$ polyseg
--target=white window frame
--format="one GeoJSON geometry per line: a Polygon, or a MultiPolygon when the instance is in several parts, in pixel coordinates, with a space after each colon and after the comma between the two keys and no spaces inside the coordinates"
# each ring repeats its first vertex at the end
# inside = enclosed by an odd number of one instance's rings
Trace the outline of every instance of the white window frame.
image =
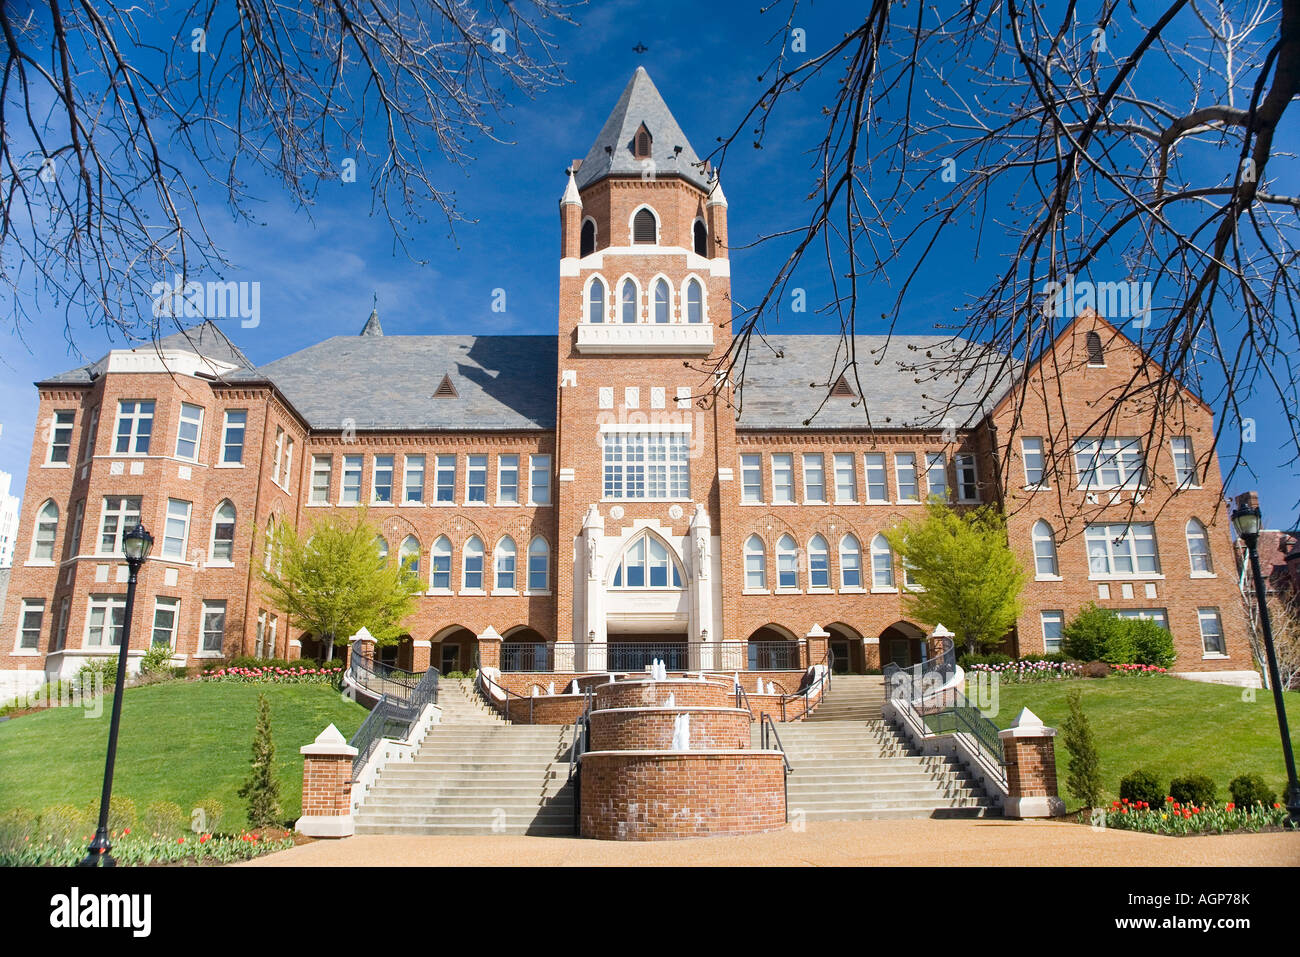
{"type": "Polygon", "coordinates": [[[427,457],[423,454],[404,454],[403,461],[402,505],[424,505],[424,499],[427,457]],[[418,484],[413,482],[414,476],[418,476],[418,484]],[[418,493],[413,496],[412,491],[418,493]]]}
{"type": "Polygon", "coordinates": [[[189,403],[181,403],[174,452],[175,458],[195,463],[200,459],[202,436],[202,429],[205,409],[201,406],[189,403]],[[192,453],[188,455],[182,453],[182,442],[193,444],[192,453]],[[187,426],[193,427],[193,436],[188,438],[184,435],[187,426]],[[197,419],[192,413],[197,411],[197,419]]]}
{"type": "Polygon", "coordinates": [[[125,614],[126,596],[115,594],[91,594],[88,599],[87,613],[83,644],[87,648],[114,648],[119,647],[125,624],[125,614]],[[102,612],[102,623],[97,626],[93,623],[97,610],[102,612]],[[115,631],[117,640],[113,640],[115,631]],[[98,637],[94,639],[96,632],[98,637]]]}
{"type": "Polygon", "coordinates": [[[1226,638],[1223,627],[1222,618],[1218,606],[1197,607],[1198,625],[1202,643],[1203,658],[1210,659],[1219,659],[1227,657],[1226,638]],[[1218,650],[1210,651],[1206,644],[1207,633],[1205,627],[1207,618],[1213,620],[1215,624],[1218,650]]]}
{"type": "Polygon", "coordinates": [[[826,479],[825,454],[820,453],[803,453],[802,458],[803,498],[805,504],[826,504],[828,501],[826,497],[826,479]],[[820,485],[821,495],[814,497],[812,489],[820,485]],[[812,476],[821,476],[816,482],[810,481],[812,476]]]}
{"type": "Polygon", "coordinates": [[[285,456],[280,485],[285,491],[289,490],[295,444],[294,439],[286,434],[285,456]]]}
{"type": "Polygon", "coordinates": [[[689,501],[691,492],[690,461],[690,435],[688,431],[656,429],[620,429],[602,430],[602,501],[689,501]]]}
{"type": "Polygon", "coordinates": [[[430,547],[430,591],[439,594],[451,594],[453,585],[454,548],[446,535],[440,535],[430,547]],[[446,575],[446,585],[439,585],[436,578],[440,575],[446,575]]]}
{"type": "Polygon", "coordinates": [[[1174,466],[1176,489],[1198,489],[1202,487],[1195,457],[1194,447],[1191,439],[1188,435],[1170,438],[1171,454],[1174,466]],[[1180,458],[1185,458],[1186,462],[1180,466],[1180,458]]]}
{"type": "Polygon", "coordinates": [[[390,506],[394,504],[393,492],[396,473],[396,455],[390,454],[372,454],[371,472],[372,476],[370,501],[372,505],[390,506]],[[387,494],[385,498],[379,498],[379,491],[381,487],[386,488],[387,494]],[[386,473],[386,485],[381,485],[380,477],[381,473],[386,473]]]}
{"type": "Polygon", "coordinates": [[[32,542],[28,565],[52,565],[57,554],[58,537],[61,514],[57,504],[53,499],[46,499],[36,511],[33,527],[32,542]],[[44,528],[52,528],[47,541],[43,532],[44,528]],[[45,518],[48,509],[53,511],[53,520],[45,518]],[[40,554],[47,547],[49,555],[40,554]]]}
{"type": "Polygon", "coordinates": [[[181,599],[167,596],[156,596],[150,636],[150,648],[156,647],[163,644],[157,640],[159,628],[159,612],[170,611],[171,615],[171,625],[168,631],[168,639],[165,646],[174,652],[176,648],[176,642],[180,617],[181,599]]]}
{"type": "Polygon", "coordinates": [[[312,461],[308,505],[329,505],[332,488],[332,473],[333,455],[312,455],[312,461]],[[324,479],[323,486],[320,481],[322,475],[324,479]]]}
{"type": "Polygon", "coordinates": [[[1140,437],[1132,436],[1115,437],[1084,437],[1075,441],[1074,456],[1078,489],[1092,491],[1140,490],[1145,487],[1145,475],[1146,471],[1145,450],[1140,437]],[[1103,481],[1104,471],[1114,471],[1116,482],[1103,481]]]}
{"type": "Polygon", "coordinates": [[[100,406],[98,405],[90,410],[88,425],[83,435],[82,445],[83,449],[80,461],[82,463],[88,462],[94,454],[100,411],[100,406]]]}
{"type": "Polygon", "coordinates": [[[1059,609],[1040,610],[1040,624],[1042,632],[1044,648],[1044,654],[1060,653],[1062,641],[1061,632],[1064,626],[1064,611],[1059,609]],[[1048,623],[1055,624],[1057,635],[1054,639],[1048,637],[1048,623]]]}
{"type": "Polygon", "coordinates": [[[119,556],[123,554],[123,536],[140,522],[144,499],[140,496],[110,495],[103,498],[95,552],[96,555],[119,556]],[[112,516],[117,522],[114,534],[113,548],[105,550],[104,543],[107,521],[112,516]],[[110,509],[109,502],[117,503],[116,508],[110,509]],[[126,503],[134,503],[133,507],[126,503]],[[127,518],[134,515],[133,519],[127,518]]]}
{"type": "Polygon", "coordinates": [[[1086,525],[1084,538],[1089,570],[1091,580],[1126,580],[1163,579],[1154,522],[1139,523],[1095,523],[1086,525]],[[1139,570],[1139,560],[1142,556],[1138,550],[1138,544],[1149,539],[1151,543],[1151,554],[1154,560],[1155,570],[1139,570]],[[1132,571],[1119,571],[1117,567],[1121,558],[1127,558],[1132,571]],[[1099,570],[1097,561],[1104,557],[1106,571],[1099,570]]]}
{"type": "Polygon", "coordinates": [[[516,453],[502,453],[498,455],[496,490],[496,502],[498,506],[519,504],[520,456],[516,453]],[[514,480],[512,484],[505,481],[512,471],[514,480]],[[513,460],[513,467],[508,466],[508,460],[513,460]]]}
{"type": "Polygon", "coordinates": [[[762,453],[745,453],[740,456],[740,466],[742,493],[741,498],[742,504],[763,504],[763,484],[762,453]]]}
{"type": "Polygon", "coordinates": [[[926,465],[925,471],[926,479],[927,498],[934,497],[945,503],[951,503],[951,487],[948,480],[947,461],[946,452],[927,452],[925,457],[926,465]],[[933,477],[937,474],[940,480],[937,488],[933,477]]]}
{"type": "Polygon", "coordinates": [[[284,444],[286,433],[282,427],[277,426],[274,441],[274,452],[272,472],[272,480],[274,484],[281,485],[280,474],[283,462],[284,444]]]}
{"type": "Polygon", "coordinates": [[[184,500],[168,499],[160,551],[160,557],[183,561],[186,557],[193,507],[192,503],[184,500]],[[177,538],[173,533],[173,522],[181,522],[179,548],[169,548],[169,543],[177,538]]]}
{"type": "Polygon", "coordinates": [[[808,592],[831,592],[831,573],[829,541],[819,533],[815,533],[810,539],[807,547],[808,561],[808,592]],[[825,580],[819,584],[817,580],[818,574],[817,565],[821,565],[820,571],[825,580]],[[820,561],[815,560],[820,556],[820,561]]]}
{"type": "Polygon", "coordinates": [[[113,454],[126,456],[147,455],[151,446],[154,419],[156,412],[156,401],[151,399],[118,400],[118,406],[114,432],[113,454]],[[148,421],[149,429],[147,435],[142,431],[141,426],[148,421]],[[124,436],[122,432],[123,424],[129,422],[130,427],[124,436]],[[119,449],[119,445],[125,438],[127,447],[125,450],[119,449]],[[129,405],[133,407],[129,413],[125,408],[129,405]],[[143,411],[143,406],[148,406],[148,413],[143,411]]]}
{"type": "Polygon", "coordinates": [[[835,492],[835,504],[856,504],[858,500],[857,495],[856,472],[856,457],[852,452],[846,453],[834,453],[832,459],[832,466],[834,474],[835,492]],[[847,472],[847,480],[848,495],[841,495],[844,486],[841,480],[847,472]]]}
{"type": "Polygon", "coordinates": [[[795,593],[799,591],[799,552],[797,543],[791,534],[785,533],[778,540],[776,546],[776,592],[781,593],[795,593]]]}
{"type": "Polygon", "coordinates": [[[840,592],[857,593],[865,591],[864,580],[863,548],[859,537],[850,533],[841,536],[837,552],[839,564],[839,573],[838,577],[840,592]],[[849,584],[847,574],[854,570],[858,580],[857,584],[849,584]],[[851,547],[846,547],[851,540],[851,547]],[[850,558],[854,561],[845,561],[850,558]]]}
{"type": "Polygon", "coordinates": [[[342,459],[339,506],[360,505],[364,481],[364,455],[344,455],[342,459]],[[355,476],[355,487],[350,490],[348,479],[350,475],[355,476]]]}
{"type": "Polygon", "coordinates": [[[745,541],[743,547],[743,564],[744,586],[743,591],[750,594],[767,593],[766,553],[765,545],[757,535],[751,535],[745,541]]]}
{"type": "MultiPolygon", "coordinates": [[[[469,594],[486,594],[484,577],[489,573],[486,564],[486,549],[481,539],[476,536],[471,536],[462,547],[462,581],[461,592],[469,594]],[[479,560],[479,569],[477,573],[479,577],[479,583],[477,587],[470,586],[468,582],[469,570],[469,563],[471,556],[470,545],[476,543],[478,550],[476,556],[479,560]]],[[[492,572],[496,572],[493,567],[492,572]]]]}
{"type": "Polygon", "coordinates": [[[552,504],[551,487],[551,454],[535,454],[529,456],[529,494],[528,505],[533,506],[548,506],[552,504]]]}
{"type": "Polygon", "coordinates": [[[769,456],[770,460],[772,491],[772,505],[796,504],[793,457],[793,453],[773,453],[769,456]],[[787,475],[787,481],[783,484],[778,481],[778,475],[787,475]]]}
{"type": "Polygon", "coordinates": [[[1062,581],[1060,574],[1059,556],[1053,527],[1044,519],[1036,520],[1031,529],[1031,537],[1035,567],[1035,581],[1062,581]],[[1044,571],[1043,565],[1045,559],[1050,567],[1044,571]]]}
{"type": "Polygon", "coordinates": [[[1025,474],[1026,490],[1032,490],[1045,489],[1050,488],[1047,478],[1044,442],[1042,437],[1026,436],[1021,439],[1022,462],[1025,474]],[[1036,466],[1031,467],[1031,458],[1037,462],[1036,466]],[[1035,471],[1038,477],[1036,481],[1033,476],[1035,471]]]}
{"type": "Polygon", "coordinates": [[[218,567],[233,567],[234,549],[234,542],[237,526],[238,510],[231,499],[223,499],[214,510],[210,534],[208,556],[208,565],[218,567]],[[217,529],[219,524],[223,525],[227,524],[231,525],[231,536],[229,541],[230,557],[221,559],[216,556],[217,546],[217,529]],[[220,521],[222,508],[228,505],[235,514],[229,523],[220,521]]]}
{"type": "Polygon", "coordinates": [[[72,455],[72,438],[75,427],[76,411],[69,409],[53,410],[44,465],[59,468],[70,467],[72,455]],[[63,456],[61,460],[55,460],[55,449],[62,449],[63,456]]]}
{"type": "Polygon", "coordinates": [[[888,491],[888,474],[886,453],[881,452],[868,452],[863,455],[864,467],[864,485],[865,503],[870,504],[889,504],[888,491]],[[879,489],[881,497],[875,497],[872,489],[879,489]],[[873,481],[874,473],[878,473],[879,481],[873,481]]]}
{"type": "Polygon", "coordinates": [[[453,454],[439,454],[435,456],[435,480],[434,499],[431,504],[443,506],[455,506],[455,491],[457,468],[457,456],[453,454]],[[450,477],[450,483],[444,483],[445,477],[450,477]]]}
{"type": "Polygon", "coordinates": [[[21,655],[39,655],[41,635],[44,629],[46,603],[44,599],[36,599],[24,598],[21,603],[17,623],[14,653],[21,655]],[[27,636],[33,629],[28,626],[28,617],[31,613],[36,615],[34,642],[31,647],[27,647],[25,641],[27,636]]]}
{"type": "Polygon", "coordinates": [[[228,409],[224,411],[221,455],[219,465],[230,467],[242,467],[244,450],[246,444],[248,424],[248,411],[244,409],[228,409]],[[242,422],[232,423],[232,416],[243,416],[242,422]],[[237,432],[240,440],[237,444],[231,441],[232,435],[237,432]],[[231,450],[238,450],[237,457],[231,458],[231,450]]]}
{"type": "Polygon", "coordinates": [[[894,454],[894,469],[896,486],[897,504],[920,504],[922,500],[921,496],[916,454],[912,452],[899,452],[894,454]],[[910,489],[910,494],[904,494],[904,476],[910,473],[911,478],[907,485],[910,489]]]}
{"type": "Polygon", "coordinates": [[[1189,560],[1190,578],[1212,578],[1216,577],[1210,546],[1208,531],[1205,525],[1193,516],[1187,522],[1185,526],[1185,536],[1189,560]],[[1193,538],[1199,538],[1203,549],[1199,557],[1203,558],[1205,567],[1197,569],[1198,554],[1193,551],[1193,538]],[[1198,531],[1193,535],[1193,525],[1198,531]]]}
{"type": "Polygon", "coordinates": [[[66,596],[61,599],[59,607],[59,614],[55,633],[52,639],[51,651],[59,651],[64,649],[66,645],[67,629],[70,616],[71,596],[66,596]]]}
{"type": "Polygon", "coordinates": [[[201,604],[200,627],[198,650],[196,657],[218,657],[223,653],[224,641],[226,630],[226,618],[228,607],[226,600],[203,600],[201,604]],[[216,648],[209,647],[214,630],[210,624],[212,617],[220,616],[221,626],[216,648]]]}
{"type": "Polygon", "coordinates": [[[472,454],[467,456],[466,505],[487,505],[488,470],[488,454],[472,454]],[[481,476],[481,481],[476,483],[475,479],[476,475],[481,476]]]}
{"type": "Polygon", "coordinates": [[[534,595],[543,595],[550,594],[550,545],[543,536],[536,536],[530,541],[527,552],[526,585],[525,594],[534,595]],[[535,582],[535,574],[540,574],[541,579],[540,585],[535,582]],[[535,566],[536,560],[540,560],[540,569],[535,566]]]}
{"type": "Polygon", "coordinates": [[[975,455],[971,453],[958,453],[954,457],[955,476],[959,503],[966,504],[971,504],[980,502],[978,468],[975,455]],[[975,490],[973,495],[966,494],[971,489],[975,490]]]}
{"type": "Polygon", "coordinates": [[[508,535],[502,537],[497,543],[493,552],[493,594],[516,594],[518,581],[518,545],[512,537],[508,535]]]}
{"type": "Polygon", "coordinates": [[[871,539],[870,545],[872,593],[884,593],[897,592],[897,580],[894,565],[894,553],[882,534],[878,533],[871,539]],[[883,577],[887,580],[883,583],[879,580],[883,577]],[[882,571],[886,572],[884,576],[878,575],[882,571]]]}

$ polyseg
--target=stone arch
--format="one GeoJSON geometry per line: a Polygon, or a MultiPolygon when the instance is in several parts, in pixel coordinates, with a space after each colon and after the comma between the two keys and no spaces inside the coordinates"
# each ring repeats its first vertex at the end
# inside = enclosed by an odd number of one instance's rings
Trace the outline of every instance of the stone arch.
{"type": "Polygon", "coordinates": [[[667,549],[670,560],[675,566],[681,582],[681,587],[685,588],[689,582],[685,561],[675,545],[654,528],[647,527],[636,530],[620,545],[619,549],[608,561],[602,575],[601,582],[606,589],[613,587],[613,582],[616,572],[630,548],[643,537],[655,539],[667,549]]]}
{"type": "Polygon", "coordinates": [[[834,673],[862,674],[880,667],[879,645],[873,640],[869,642],[860,630],[842,621],[838,621],[822,626],[830,636],[828,643],[834,673]]]}
{"type": "Polygon", "coordinates": [[[453,671],[467,672],[476,668],[478,645],[477,634],[463,624],[450,624],[436,631],[431,639],[430,664],[444,674],[453,671]]]}
{"type": "Polygon", "coordinates": [[[900,619],[882,630],[878,636],[880,660],[882,664],[894,663],[902,667],[908,667],[919,663],[929,657],[927,633],[923,628],[911,622],[900,619]]]}

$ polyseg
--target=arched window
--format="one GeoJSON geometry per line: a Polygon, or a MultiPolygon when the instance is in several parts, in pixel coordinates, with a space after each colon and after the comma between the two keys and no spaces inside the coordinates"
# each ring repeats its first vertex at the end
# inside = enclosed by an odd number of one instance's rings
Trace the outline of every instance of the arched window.
{"type": "Polygon", "coordinates": [[[590,219],[586,219],[582,224],[580,234],[580,256],[585,257],[592,254],[595,250],[596,238],[596,226],[594,220],[590,219]]]}
{"type": "Polygon", "coordinates": [[[1091,331],[1086,334],[1086,347],[1088,355],[1088,364],[1095,366],[1105,366],[1103,346],[1100,336],[1096,331],[1091,331]]]}
{"type": "Polygon", "coordinates": [[[450,541],[444,536],[440,536],[433,544],[431,551],[431,588],[440,591],[449,591],[451,587],[451,570],[452,548],[450,541]]]}
{"type": "Polygon", "coordinates": [[[1186,535],[1191,569],[1192,573],[1212,574],[1213,570],[1207,535],[1204,525],[1197,519],[1193,518],[1186,524],[1186,535]]]}
{"type": "Polygon", "coordinates": [[[873,588],[895,588],[895,582],[892,550],[882,534],[877,534],[871,541],[871,556],[873,580],[873,588]]]}
{"type": "Polygon", "coordinates": [[[483,570],[484,549],[481,541],[477,536],[473,536],[464,544],[463,561],[463,589],[469,591],[483,591],[483,570]]]}
{"type": "Polygon", "coordinates": [[[655,244],[657,240],[657,221],[653,212],[647,208],[643,208],[637,211],[633,219],[633,244],[655,244]]]}
{"type": "Polygon", "coordinates": [[[614,575],[612,588],[669,588],[680,589],[682,585],[681,575],[677,564],[666,545],[658,538],[648,533],[643,533],[626,548],[614,575]]]}
{"type": "Polygon", "coordinates": [[[382,535],[375,538],[375,546],[380,565],[386,564],[389,552],[389,547],[386,539],[382,535]]]}
{"type": "Polygon", "coordinates": [[[707,228],[702,220],[696,220],[694,224],[693,234],[694,248],[695,253],[701,256],[708,256],[707,228]]]}
{"type": "Polygon", "coordinates": [[[418,540],[415,536],[411,535],[403,539],[399,548],[399,564],[404,565],[409,565],[411,572],[418,575],[420,570],[420,545],[418,540]]]}
{"type": "Polygon", "coordinates": [[[841,587],[855,589],[862,587],[861,549],[859,540],[853,534],[846,534],[841,540],[839,550],[839,556],[841,576],[841,587]]]}
{"type": "Polygon", "coordinates": [[[1041,519],[1035,522],[1032,531],[1033,548],[1035,557],[1036,576],[1059,576],[1059,570],[1056,545],[1052,528],[1046,521],[1041,519]]]}
{"type": "Polygon", "coordinates": [[[230,500],[224,500],[219,504],[214,513],[210,543],[209,558],[210,563],[233,563],[233,547],[236,519],[236,508],[230,500]]]}
{"type": "Polygon", "coordinates": [[[539,536],[533,539],[529,546],[528,553],[528,574],[527,587],[530,592],[545,592],[549,590],[549,545],[545,539],[539,536]]]}
{"type": "Polygon", "coordinates": [[[766,560],[764,544],[757,535],[751,535],[744,544],[745,588],[753,590],[766,590],[766,560]]]}
{"type": "Polygon", "coordinates": [[[661,278],[654,284],[654,322],[658,324],[668,323],[670,319],[670,295],[668,282],[661,278]]]}
{"type": "Polygon", "coordinates": [[[264,570],[269,571],[272,565],[275,542],[275,520],[273,514],[267,518],[265,547],[264,554],[264,570]]]}
{"type": "Polygon", "coordinates": [[[652,137],[646,126],[642,124],[637,131],[634,137],[633,148],[635,157],[641,159],[651,158],[652,149],[652,137]]]}
{"type": "Polygon", "coordinates": [[[517,547],[513,539],[507,536],[497,544],[495,565],[496,569],[496,590],[512,591],[515,589],[516,575],[517,547]]]}
{"type": "Polygon", "coordinates": [[[809,584],[811,589],[824,589],[829,588],[829,555],[828,542],[818,533],[813,536],[808,545],[809,571],[809,584]]]}
{"type": "Polygon", "coordinates": [[[605,322],[606,287],[600,277],[592,278],[588,291],[588,323],[601,323],[605,322]]]}
{"type": "Polygon", "coordinates": [[[638,298],[636,284],[632,279],[628,278],[622,282],[620,299],[621,303],[621,323],[635,323],[638,318],[637,314],[638,298]]]}
{"type": "Polygon", "coordinates": [[[55,543],[57,536],[59,517],[58,506],[51,500],[44,503],[37,514],[31,559],[38,561],[52,561],[54,557],[55,543]]]}
{"type": "Polygon", "coordinates": [[[699,281],[695,279],[689,279],[686,285],[686,306],[687,322],[692,323],[703,323],[703,296],[702,287],[699,281]]]}
{"type": "Polygon", "coordinates": [[[781,589],[796,589],[798,585],[798,556],[796,543],[792,537],[787,534],[778,539],[776,552],[778,577],[777,587],[781,589]]]}

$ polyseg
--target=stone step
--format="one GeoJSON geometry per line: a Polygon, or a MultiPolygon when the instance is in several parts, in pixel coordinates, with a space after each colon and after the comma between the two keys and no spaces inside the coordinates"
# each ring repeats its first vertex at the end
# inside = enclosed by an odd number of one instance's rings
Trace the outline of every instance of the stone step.
{"type": "Polygon", "coordinates": [[[980,805],[968,805],[955,807],[891,807],[872,809],[862,809],[846,807],[832,810],[809,811],[802,816],[805,821],[899,820],[904,819],[943,818],[978,818],[997,814],[993,808],[980,805]]]}
{"type": "Polygon", "coordinates": [[[444,824],[409,825],[403,824],[374,824],[358,821],[355,831],[358,835],[424,835],[428,836],[491,835],[573,836],[572,820],[564,823],[508,824],[498,830],[493,830],[491,826],[444,824]]]}

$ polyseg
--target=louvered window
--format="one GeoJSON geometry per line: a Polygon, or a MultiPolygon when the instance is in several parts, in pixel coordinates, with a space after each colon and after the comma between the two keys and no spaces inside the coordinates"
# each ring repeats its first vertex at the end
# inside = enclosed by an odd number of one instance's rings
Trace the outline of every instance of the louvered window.
{"type": "Polygon", "coordinates": [[[1099,366],[1105,365],[1104,354],[1101,339],[1098,333],[1094,332],[1088,332],[1086,336],[1086,344],[1088,355],[1088,365],[1099,366]]]}
{"type": "Polygon", "coordinates": [[[654,214],[648,209],[642,209],[636,213],[633,223],[633,242],[640,244],[655,244],[657,237],[657,224],[654,214]]]}
{"type": "Polygon", "coordinates": [[[651,154],[652,137],[646,127],[643,124],[638,130],[635,136],[634,143],[634,155],[638,158],[649,158],[651,154]]]}
{"type": "Polygon", "coordinates": [[[841,374],[833,386],[830,394],[835,397],[855,397],[855,393],[852,387],[847,380],[844,374],[841,374]]]}

